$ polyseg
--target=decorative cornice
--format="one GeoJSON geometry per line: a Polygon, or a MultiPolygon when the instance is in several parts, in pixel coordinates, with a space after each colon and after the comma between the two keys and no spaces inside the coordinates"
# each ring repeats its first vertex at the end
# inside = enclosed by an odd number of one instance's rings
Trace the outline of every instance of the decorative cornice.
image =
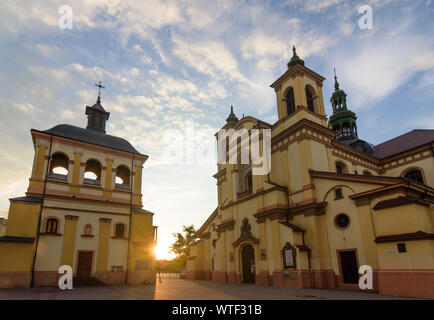
{"type": "Polygon", "coordinates": [[[246,241],[250,242],[254,244],[259,244],[259,239],[258,239],[252,235],[248,235],[250,236],[241,236],[235,241],[232,244],[233,247],[236,247],[243,242],[246,241]]]}
{"type": "Polygon", "coordinates": [[[419,199],[410,197],[398,196],[398,197],[378,202],[372,209],[377,211],[380,210],[398,206],[416,203],[427,206],[431,205],[430,204],[430,203],[419,199]]]}
{"type": "Polygon", "coordinates": [[[325,202],[319,202],[311,203],[304,205],[289,208],[289,216],[294,216],[302,214],[306,216],[318,215],[322,215],[326,213],[325,209],[327,205],[327,202],[323,201],[325,202]]]}
{"type": "Polygon", "coordinates": [[[322,83],[326,78],[325,78],[308,68],[299,64],[296,64],[287,70],[286,72],[270,85],[270,87],[275,88],[281,85],[288,77],[292,77],[295,74],[306,74],[313,78],[318,82],[322,83]]]}
{"type": "Polygon", "coordinates": [[[434,238],[434,234],[421,231],[418,231],[414,233],[399,234],[383,236],[376,237],[375,240],[376,243],[385,243],[390,242],[405,241],[426,240],[433,240],[434,238]]]}
{"type": "Polygon", "coordinates": [[[304,233],[307,231],[293,224],[286,221],[282,221],[280,222],[279,223],[291,229],[295,232],[300,232],[304,233]]]}
{"type": "Polygon", "coordinates": [[[224,176],[225,174],[226,176],[226,168],[223,168],[223,169],[219,171],[215,174],[212,176],[216,179],[218,179],[224,176]]]}
{"type": "Polygon", "coordinates": [[[65,215],[65,220],[78,220],[79,218],[79,216],[73,215],[65,215]]]}
{"type": "Polygon", "coordinates": [[[222,222],[222,223],[217,226],[217,231],[219,232],[223,232],[227,230],[233,230],[235,222],[236,221],[232,218],[230,218],[223,221],[222,222]]]}
{"type": "Polygon", "coordinates": [[[303,251],[310,252],[311,250],[308,246],[304,245],[295,245],[295,247],[296,247],[300,250],[298,251],[303,251]]]}
{"type": "Polygon", "coordinates": [[[221,210],[223,210],[232,206],[249,200],[257,197],[258,196],[266,194],[276,190],[283,191],[281,188],[275,186],[270,188],[269,189],[258,191],[257,192],[246,196],[242,198],[232,202],[230,202],[226,205],[220,207],[221,210]]]}
{"type": "Polygon", "coordinates": [[[270,209],[262,210],[258,210],[257,214],[252,215],[257,219],[257,223],[261,223],[265,222],[266,219],[275,220],[282,220],[286,218],[289,212],[287,207],[275,207],[270,209]]]}
{"type": "Polygon", "coordinates": [[[392,185],[388,185],[378,188],[373,189],[355,194],[349,196],[352,200],[357,201],[364,199],[368,199],[382,195],[392,194],[400,192],[409,196],[433,203],[434,201],[434,189],[428,186],[418,184],[418,183],[404,181],[403,178],[397,178],[401,181],[392,185]]]}
{"type": "Polygon", "coordinates": [[[218,214],[218,208],[216,208],[213,212],[199,229],[196,233],[196,234],[199,238],[201,235],[205,230],[208,226],[214,219],[218,214]]]}
{"type": "Polygon", "coordinates": [[[367,175],[363,175],[349,174],[343,173],[341,174],[333,172],[321,171],[309,170],[310,177],[316,178],[333,179],[331,180],[348,181],[366,183],[373,184],[388,185],[392,185],[398,183],[402,181],[402,179],[398,177],[378,176],[371,175],[371,176],[367,175]]]}

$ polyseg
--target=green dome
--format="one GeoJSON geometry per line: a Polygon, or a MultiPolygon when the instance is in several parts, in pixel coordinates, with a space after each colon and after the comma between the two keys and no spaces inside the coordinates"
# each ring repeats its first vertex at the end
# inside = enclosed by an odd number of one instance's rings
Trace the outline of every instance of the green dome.
{"type": "Polygon", "coordinates": [[[330,101],[332,105],[333,110],[333,114],[329,120],[330,129],[337,133],[336,140],[358,139],[357,131],[357,127],[356,123],[357,117],[355,113],[347,109],[346,97],[347,97],[345,92],[339,88],[339,84],[337,80],[336,73],[335,76],[335,90],[332,95],[330,101]]]}
{"type": "Polygon", "coordinates": [[[297,64],[300,64],[304,66],[304,61],[298,57],[295,46],[293,46],[293,55],[291,59],[288,63],[288,68],[297,64]]]}
{"type": "Polygon", "coordinates": [[[227,119],[226,120],[227,124],[232,125],[230,126],[234,126],[238,123],[239,119],[236,116],[233,111],[233,107],[231,104],[231,111],[227,119]]]}

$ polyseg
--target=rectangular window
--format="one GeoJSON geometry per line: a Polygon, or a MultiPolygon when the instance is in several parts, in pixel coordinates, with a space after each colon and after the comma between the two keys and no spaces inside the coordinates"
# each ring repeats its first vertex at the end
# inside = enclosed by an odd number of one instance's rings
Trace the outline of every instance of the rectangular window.
{"type": "Polygon", "coordinates": [[[343,197],[342,189],[341,188],[337,188],[336,190],[335,188],[335,199],[342,199],[343,197]]]}
{"type": "Polygon", "coordinates": [[[47,222],[46,229],[46,233],[53,234],[57,233],[57,229],[58,223],[57,219],[48,219],[47,222]]]}
{"type": "Polygon", "coordinates": [[[407,252],[406,245],[405,243],[399,243],[398,242],[397,247],[399,253],[403,253],[407,252]]]}

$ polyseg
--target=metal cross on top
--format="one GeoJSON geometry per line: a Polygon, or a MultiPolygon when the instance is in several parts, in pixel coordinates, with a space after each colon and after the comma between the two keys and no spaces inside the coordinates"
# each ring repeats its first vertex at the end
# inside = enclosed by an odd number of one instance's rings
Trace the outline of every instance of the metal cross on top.
{"type": "Polygon", "coordinates": [[[95,84],[95,87],[96,85],[99,89],[98,96],[98,103],[100,103],[100,99],[101,89],[106,89],[104,88],[106,87],[102,86],[102,82],[100,80],[98,84],[95,84]]]}

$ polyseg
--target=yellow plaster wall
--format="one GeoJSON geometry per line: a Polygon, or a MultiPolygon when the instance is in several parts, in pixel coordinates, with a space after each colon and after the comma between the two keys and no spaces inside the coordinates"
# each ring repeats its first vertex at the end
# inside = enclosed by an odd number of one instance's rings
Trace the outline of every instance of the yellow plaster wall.
{"type": "Polygon", "coordinates": [[[74,261],[75,243],[77,231],[77,219],[65,219],[64,233],[63,238],[61,258],[61,265],[68,265],[73,267],[74,261]]]}
{"type": "Polygon", "coordinates": [[[423,205],[417,204],[408,204],[397,207],[393,207],[374,211],[376,226],[376,232],[377,236],[390,235],[408,233],[413,233],[419,231],[430,233],[433,232],[431,219],[429,215],[429,208],[423,205]],[[393,223],[389,222],[393,221],[393,223]]]}
{"type": "Polygon", "coordinates": [[[98,249],[96,259],[96,271],[108,271],[108,264],[109,244],[111,228],[111,221],[100,221],[99,225],[98,242],[98,249]]]}
{"type": "Polygon", "coordinates": [[[325,145],[318,142],[312,140],[311,142],[310,140],[310,144],[312,159],[312,169],[319,171],[329,171],[329,165],[327,155],[327,150],[325,145]]]}
{"type": "Polygon", "coordinates": [[[36,237],[36,232],[39,219],[40,208],[40,204],[29,203],[19,202],[11,202],[10,205],[8,215],[8,221],[7,225],[6,234],[10,236],[36,237]]]}
{"type": "Polygon", "coordinates": [[[405,253],[399,253],[397,249],[397,242],[381,243],[377,245],[377,252],[379,260],[379,264],[381,269],[409,270],[424,269],[432,270],[434,263],[434,246],[432,240],[419,240],[417,241],[405,241],[407,252],[405,253]]]}
{"type": "Polygon", "coordinates": [[[129,245],[129,250],[128,269],[135,270],[136,260],[144,260],[148,261],[151,270],[153,267],[155,256],[154,249],[155,245],[153,239],[153,229],[152,220],[153,222],[152,214],[133,213],[131,220],[131,229],[129,245]]]}
{"type": "Polygon", "coordinates": [[[1,256],[0,261],[0,272],[11,272],[30,271],[32,267],[35,248],[35,243],[26,244],[20,243],[0,243],[0,252],[1,256]]]}

